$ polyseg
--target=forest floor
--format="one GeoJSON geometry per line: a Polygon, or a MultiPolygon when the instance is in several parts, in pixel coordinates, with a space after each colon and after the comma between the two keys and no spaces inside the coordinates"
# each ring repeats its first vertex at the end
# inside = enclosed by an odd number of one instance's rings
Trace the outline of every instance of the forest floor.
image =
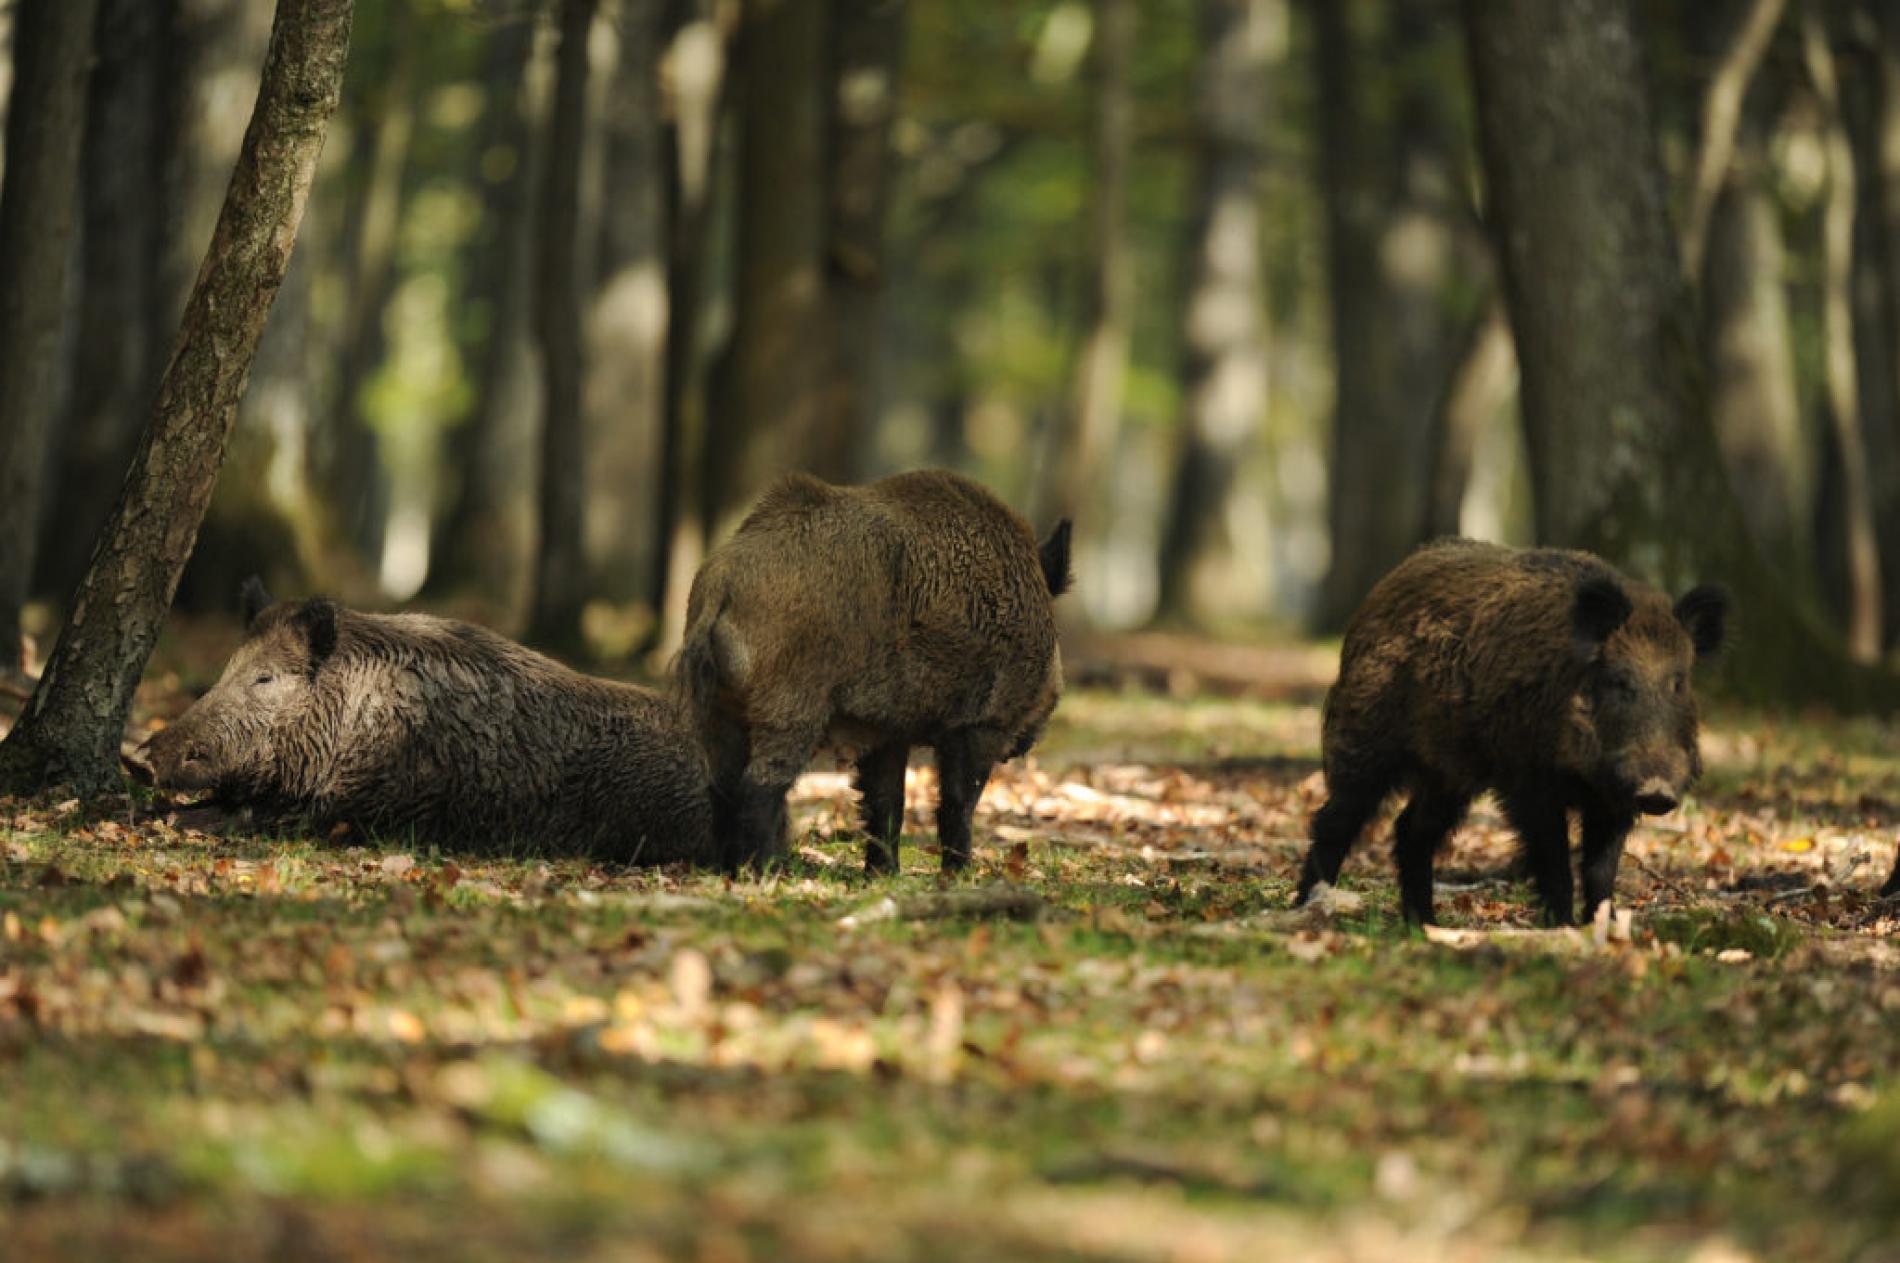
{"type": "MultiPolygon", "coordinates": [[[[203,834],[144,797],[98,804],[0,800],[0,1233],[6,1258],[752,1260],[1092,1259],[1192,1263],[1270,1259],[1900,1259],[1900,900],[1876,900],[1900,830],[1900,732],[1874,723],[1716,714],[1705,735],[1710,774],[1684,810],[1635,834],[1617,888],[1629,925],[1541,932],[1498,816],[1481,805],[1440,866],[1442,931],[1425,936],[1398,922],[1385,825],[1354,855],[1330,912],[1287,911],[1308,813],[1319,802],[1317,685],[1222,697],[1090,686],[1071,694],[1034,759],[1001,770],[979,810],[976,870],[951,889],[1030,891],[977,915],[941,915],[928,766],[912,770],[903,876],[865,881],[844,776],[819,770],[795,794],[799,839],[790,870],[764,880],[603,869],[530,857],[482,859],[338,839],[231,840],[203,834]]],[[[177,709],[162,669],[147,703],[177,709]]]]}

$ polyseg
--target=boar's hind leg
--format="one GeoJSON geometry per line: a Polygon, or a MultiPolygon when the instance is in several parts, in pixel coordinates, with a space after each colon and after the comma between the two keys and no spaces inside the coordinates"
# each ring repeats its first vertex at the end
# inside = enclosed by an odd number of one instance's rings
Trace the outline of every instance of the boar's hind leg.
{"type": "Polygon", "coordinates": [[[1517,834],[1543,907],[1545,924],[1561,926],[1574,924],[1575,905],[1574,882],[1570,865],[1568,814],[1563,798],[1546,788],[1538,787],[1505,795],[1504,805],[1507,816],[1517,834]]]}
{"type": "Polygon", "coordinates": [[[1343,862],[1369,820],[1378,810],[1393,787],[1392,777],[1382,774],[1368,777],[1328,776],[1328,800],[1315,812],[1309,827],[1310,846],[1305,858],[1294,905],[1302,905],[1316,885],[1336,883],[1343,862]]]}
{"type": "Polygon", "coordinates": [[[732,847],[723,851],[728,871],[748,862],[761,868],[786,856],[786,794],[816,748],[819,735],[791,729],[755,727],[751,733],[751,754],[732,801],[732,847]]]}
{"type": "Polygon", "coordinates": [[[904,813],[904,781],[909,748],[900,742],[867,749],[856,761],[856,787],[860,793],[863,824],[867,836],[865,862],[867,872],[894,872],[898,870],[901,830],[904,813]]]}
{"type": "Polygon", "coordinates": [[[1619,812],[1598,802],[1586,801],[1582,811],[1581,828],[1583,915],[1586,922],[1594,917],[1599,904],[1613,901],[1614,884],[1627,835],[1634,823],[1634,817],[1625,812],[1619,812]]]}
{"type": "Polygon", "coordinates": [[[1432,781],[1421,780],[1395,824],[1395,851],[1403,910],[1406,919],[1421,924],[1434,924],[1434,860],[1437,852],[1464,816],[1470,799],[1432,781]]]}
{"type": "Polygon", "coordinates": [[[992,729],[968,728],[951,731],[935,743],[940,786],[937,819],[943,871],[952,872],[966,868],[971,860],[972,816],[994,764],[1008,747],[1005,739],[992,729]]]}

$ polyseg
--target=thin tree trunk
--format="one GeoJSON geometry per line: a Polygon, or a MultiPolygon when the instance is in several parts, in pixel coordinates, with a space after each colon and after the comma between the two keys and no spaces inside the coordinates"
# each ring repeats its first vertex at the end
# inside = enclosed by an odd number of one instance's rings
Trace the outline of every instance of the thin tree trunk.
{"type": "Polygon", "coordinates": [[[351,0],[279,0],[257,103],[207,255],[193,288],[154,411],[48,666],[18,723],[0,746],[0,781],[18,792],[60,782],[90,793],[116,783],[119,748],[132,697],[208,504],[261,332],[286,269],[326,130],[339,98],[353,7],[351,0]]]}
{"type": "Polygon", "coordinates": [[[1268,401],[1264,288],[1261,249],[1263,232],[1262,157],[1268,110],[1271,0],[1202,0],[1199,9],[1200,46],[1196,73],[1199,171],[1189,229],[1189,270],[1183,326],[1183,415],[1174,485],[1159,557],[1158,619],[1192,620],[1195,566],[1219,539],[1235,471],[1245,445],[1264,422],[1268,401]]]}
{"type": "Polygon", "coordinates": [[[7,117],[4,188],[0,190],[0,672],[24,668],[24,646],[20,621],[37,552],[42,487],[48,467],[49,424],[58,386],[56,370],[79,179],[96,0],[22,0],[16,18],[14,54],[15,80],[7,117]]]}
{"type": "Polygon", "coordinates": [[[171,331],[171,314],[162,309],[161,286],[167,188],[164,169],[164,85],[174,13],[172,0],[102,0],[95,25],[96,59],[91,81],[82,162],[79,305],[73,348],[73,392],[46,519],[59,527],[43,535],[34,588],[64,598],[83,574],[88,550],[111,503],[103,493],[122,476],[137,441],[140,420],[149,413],[171,331]]]}
{"type": "Polygon", "coordinates": [[[819,410],[823,360],[824,118],[822,99],[826,5],[824,0],[743,0],[736,99],[739,130],[735,323],[726,365],[729,377],[709,423],[707,510],[715,522],[753,490],[785,468],[802,465],[819,410]]]}
{"type": "Polygon", "coordinates": [[[1422,538],[1460,535],[1463,506],[1481,433],[1506,402],[1516,380],[1516,355],[1506,306],[1500,293],[1485,304],[1469,328],[1463,350],[1433,410],[1428,450],[1431,455],[1422,538]]]}
{"type": "Polygon", "coordinates": [[[1632,571],[1675,586],[1696,578],[1725,580],[1735,592],[1742,632],[1725,658],[1725,680],[1734,691],[1764,700],[1811,699],[1861,710],[1900,702],[1900,680],[1851,663],[1794,598],[1751,541],[1716,446],[1692,295],[1681,270],[1630,0],[1466,0],[1466,16],[1489,198],[1522,369],[1521,397],[1542,542],[1594,550],[1632,571]]]}
{"type": "Polygon", "coordinates": [[[548,149],[537,229],[540,237],[535,288],[535,337],[541,351],[544,384],[538,536],[534,590],[528,629],[530,641],[571,651],[581,645],[580,617],[586,585],[582,524],[585,455],[581,411],[581,279],[579,196],[587,75],[587,42],[596,7],[595,0],[562,0],[554,104],[550,115],[548,149]]]}
{"type": "Polygon", "coordinates": [[[1867,286],[1881,297],[1886,321],[1876,359],[1887,374],[1896,406],[1868,436],[1873,453],[1876,522],[1883,566],[1884,628],[1888,648],[1900,641],[1900,468],[1895,467],[1900,458],[1900,7],[1876,4],[1866,34],[1872,117],[1863,149],[1863,179],[1872,186],[1863,204],[1868,236],[1875,245],[1876,281],[1867,286]]]}
{"type": "Polygon", "coordinates": [[[1803,27],[1803,42],[1809,76],[1826,114],[1827,193],[1823,209],[1822,277],[1824,373],[1828,417],[1841,462],[1839,509],[1844,527],[1846,591],[1844,617],[1848,653],[1860,662],[1877,660],[1882,642],[1881,572],[1867,447],[1863,434],[1862,402],[1855,342],[1854,280],[1856,220],[1856,175],[1835,61],[1819,19],[1810,14],[1803,27]]]}
{"type": "Polygon", "coordinates": [[[893,168],[890,135],[897,108],[898,84],[906,25],[904,0],[830,0],[826,94],[826,204],[825,279],[829,342],[817,427],[807,448],[807,467],[819,476],[837,482],[857,481],[863,470],[877,410],[883,297],[886,280],[885,219],[893,168]]]}
{"type": "Polygon", "coordinates": [[[427,592],[432,595],[469,587],[497,600],[505,597],[520,560],[519,532],[510,529],[519,454],[509,440],[510,409],[525,390],[531,216],[528,195],[535,169],[527,75],[535,51],[535,20],[531,11],[505,19],[491,35],[485,60],[488,91],[480,124],[480,154],[494,156],[481,167],[482,228],[471,244],[464,302],[480,312],[481,327],[469,350],[478,390],[463,424],[452,440],[458,464],[436,532],[427,592]]]}
{"type": "Polygon", "coordinates": [[[1068,413],[1048,446],[1042,516],[1052,519],[1085,515],[1115,447],[1119,429],[1132,323],[1133,279],[1127,220],[1128,189],[1134,127],[1132,72],[1137,23],[1135,0],[1095,0],[1093,168],[1090,177],[1091,202],[1087,283],[1081,348],[1076,363],[1068,413]]]}
{"type": "MultiPolygon", "coordinates": [[[[1685,273],[1692,281],[1700,277],[1712,217],[1727,180],[1748,87],[1770,44],[1787,0],[1748,0],[1748,6],[1715,67],[1701,109],[1701,139],[1682,234],[1682,256],[1685,273]]],[[[1713,0],[1700,0],[1696,8],[1707,11],[1713,0]]]]}
{"type": "Polygon", "coordinates": [[[706,386],[700,348],[720,119],[727,78],[727,44],[707,0],[672,0],[666,19],[665,84],[668,90],[662,139],[667,243],[667,315],[658,482],[654,499],[649,601],[656,614],[656,634],[649,648],[671,653],[683,636],[690,581],[705,551],[704,508],[698,491],[705,483],[706,386]]]}

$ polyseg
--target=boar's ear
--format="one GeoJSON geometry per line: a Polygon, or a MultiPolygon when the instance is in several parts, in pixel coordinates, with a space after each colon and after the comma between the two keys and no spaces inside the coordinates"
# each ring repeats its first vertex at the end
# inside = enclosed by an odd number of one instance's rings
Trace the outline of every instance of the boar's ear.
{"type": "Polygon", "coordinates": [[[1057,597],[1063,595],[1073,583],[1070,556],[1072,521],[1065,518],[1058,523],[1039,547],[1040,564],[1050,596],[1057,597]]]}
{"type": "Polygon", "coordinates": [[[1599,575],[1581,582],[1576,591],[1572,615],[1572,641],[1580,655],[1590,656],[1625,623],[1633,611],[1632,603],[1620,584],[1608,576],[1599,575]]]}
{"type": "Polygon", "coordinates": [[[309,672],[313,676],[335,649],[337,636],[336,618],[337,608],[334,602],[326,598],[314,598],[303,603],[292,618],[292,624],[305,640],[310,656],[309,672]]]}
{"type": "Polygon", "coordinates": [[[1689,633],[1698,659],[1705,659],[1718,652],[1724,642],[1730,598],[1726,588],[1718,584],[1701,584],[1686,593],[1675,603],[1674,615],[1689,633]]]}
{"type": "Polygon", "coordinates": [[[241,585],[239,596],[240,612],[244,626],[247,631],[252,627],[260,613],[272,603],[272,599],[259,576],[253,574],[246,578],[241,585]]]}

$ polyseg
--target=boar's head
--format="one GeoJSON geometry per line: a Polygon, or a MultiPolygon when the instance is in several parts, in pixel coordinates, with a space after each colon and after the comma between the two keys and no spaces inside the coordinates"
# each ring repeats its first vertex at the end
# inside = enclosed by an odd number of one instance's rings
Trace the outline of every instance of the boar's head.
{"type": "Polygon", "coordinates": [[[1692,667],[1718,652],[1724,637],[1728,598],[1720,586],[1702,585],[1688,592],[1671,608],[1662,600],[1633,601],[1621,584],[1605,575],[1579,583],[1572,618],[1573,646],[1587,661],[1582,699],[1594,732],[1595,760],[1584,773],[1610,802],[1644,814],[1659,815],[1673,810],[1701,770],[1698,748],[1698,713],[1691,685],[1692,667]]]}
{"type": "Polygon", "coordinates": [[[227,664],[218,682],[177,720],[151,737],[140,752],[158,787],[185,791],[211,789],[245,798],[269,794],[281,781],[286,739],[310,718],[316,673],[336,648],[337,606],[325,598],[273,604],[256,578],[247,581],[241,594],[247,635],[227,664]]]}

